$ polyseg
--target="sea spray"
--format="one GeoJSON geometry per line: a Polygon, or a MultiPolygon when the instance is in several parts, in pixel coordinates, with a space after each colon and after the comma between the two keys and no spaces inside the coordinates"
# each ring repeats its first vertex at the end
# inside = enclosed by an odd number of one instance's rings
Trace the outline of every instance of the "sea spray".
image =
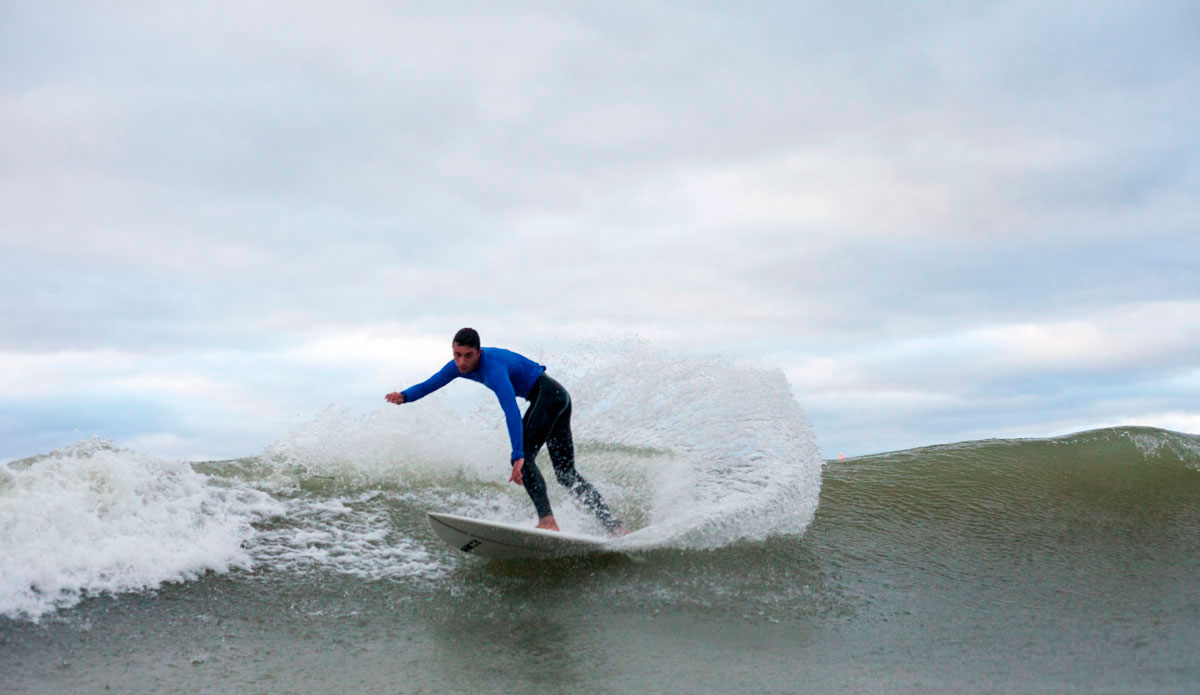
{"type": "MultiPolygon", "coordinates": [[[[761,540],[772,534],[801,534],[814,515],[819,495],[822,462],[812,432],[781,371],[740,366],[725,358],[668,354],[640,340],[616,340],[529,350],[526,354],[542,364],[571,391],[578,470],[600,488],[614,510],[642,530],[630,540],[631,544],[715,548],[741,540],[761,540]]],[[[259,458],[273,484],[300,488],[330,486],[348,493],[368,487],[402,491],[427,508],[516,523],[530,523],[532,511],[521,487],[507,485],[507,444],[502,413],[490,391],[460,380],[414,404],[382,407],[362,416],[343,408],[331,408],[271,446],[259,458]]],[[[549,457],[544,451],[536,460],[547,478],[556,515],[565,528],[599,534],[600,526],[553,482],[549,457]]]]}
{"type": "Polygon", "coordinates": [[[661,452],[644,470],[651,496],[647,503],[645,539],[653,543],[683,547],[717,548],[742,540],[760,541],[772,534],[801,534],[813,517],[819,496],[822,463],[812,430],[781,371],[742,366],[722,357],[682,356],[636,341],[621,341],[609,347],[604,360],[576,365],[579,396],[575,397],[583,433],[604,443],[661,452]]]}

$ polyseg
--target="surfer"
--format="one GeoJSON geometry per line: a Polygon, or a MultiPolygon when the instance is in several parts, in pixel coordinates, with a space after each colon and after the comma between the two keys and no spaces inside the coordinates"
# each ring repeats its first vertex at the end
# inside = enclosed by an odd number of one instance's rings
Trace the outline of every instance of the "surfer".
{"type": "Polygon", "coordinates": [[[512,449],[510,482],[524,486],[536,509],[539,519],[537,528],[559,531],[548,499],[544,480],[534,460],[543,444],[547,446],[557,480],[593,512],[611,535],[623,535],[629,533],[622,522],[613,515],[598,491],[578,473],[575,467],[573,441],[570,425],[571,399],[565,388],[545,373],[547,368],[517,353],[499,348],[481,347],[479,335],[473,328],[463,328],[455,334],[452,344],[453,359],[426,381],[401,391],[387,394],[386,401],[398,405],[415,401],[444,386],[460,376],[482,383],[495,393],[504,412],[512,449]],[[517,395],[531,403],[522,418],[516,402],[517,395]]]}

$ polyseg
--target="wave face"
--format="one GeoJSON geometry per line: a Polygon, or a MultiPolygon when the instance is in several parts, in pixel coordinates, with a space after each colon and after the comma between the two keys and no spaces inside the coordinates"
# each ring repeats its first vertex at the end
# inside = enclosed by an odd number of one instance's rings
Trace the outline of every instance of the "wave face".
{"type": "Polygon", "coordinates": [[[1200,551],[1200,437],[1150,428],[1126,427],[1084,432],[1051,439],[986,440],[914,449],[829,463],[825,472],[820,509],[805,541],[839,566],[865,568],[863,583],[877,582],[879,573],[889,573],[889,582],[922,581],[929,595],[957,594],[966,602],[993,600],[1019,605],[1060,592],[1092,591],[1120,602],[1143,601],[1151,587],[1165,595],[1189,596],[1200,551]]]}

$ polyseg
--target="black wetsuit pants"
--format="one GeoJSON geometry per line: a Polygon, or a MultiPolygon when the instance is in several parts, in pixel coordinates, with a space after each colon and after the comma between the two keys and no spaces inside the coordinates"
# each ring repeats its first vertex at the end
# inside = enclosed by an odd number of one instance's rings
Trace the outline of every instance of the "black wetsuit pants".
{"type": "Polygon", "coordinates": [[[622,522],[614,517],[597,490],[575,470],[573,439],[570,426],[571,400],[565,388],[554,379],[543,373],[534,384],[527,397],[530,404],[523,418],[523,434],[525,461],[522,471],[523,483],[536,508],[539,518],[552,515],[544,480],[534,460],[544,443],[547,447],[557,480],[579,498],[581,502],[595,514],[607,530],[613,531],[621,526],[622,522]]]}

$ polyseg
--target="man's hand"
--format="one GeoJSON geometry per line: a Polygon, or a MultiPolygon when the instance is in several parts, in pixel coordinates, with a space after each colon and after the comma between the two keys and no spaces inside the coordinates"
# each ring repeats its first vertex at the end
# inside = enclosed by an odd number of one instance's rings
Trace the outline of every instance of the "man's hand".
{"type": "Polygon", "coordinates": [[[404,394],[401,392],[394,392],[386,395],[385,397],[388,402],[399,405],[405,403],[406,401],[404,394]]]}
{"type": "Polygon", "coordinates": [[[524,461],[524,457],[513,462],[512,472],[509,481],[519,485],[523,485],[522,470],[524,461]]]}

